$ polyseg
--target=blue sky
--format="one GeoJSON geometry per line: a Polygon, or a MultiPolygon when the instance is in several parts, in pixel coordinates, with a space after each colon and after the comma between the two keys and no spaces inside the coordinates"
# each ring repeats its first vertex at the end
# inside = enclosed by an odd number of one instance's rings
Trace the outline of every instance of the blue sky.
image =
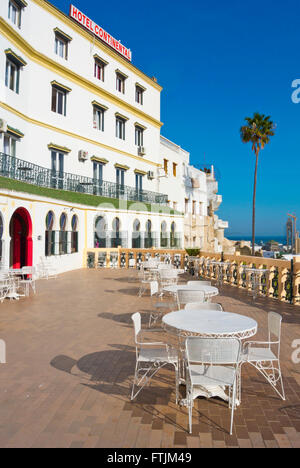
{"type": "MultiPolygon", "coordinates": [[[[190,152],[192,164],[213,163],[220,173],[219,191],[223,196],[223,203],[218,212],[220,217],[229,221],[228,235],[251,235],[251,224],[254,159],[250,145],[241,144],[239,131],[245,117],[257,111],[269,115],[277,125],[276,134],[271,143],[261,152],[258,177],[256,235],[283,235],[287,212],[295,213],[299,216],[298,226],[300,230],[300,104],[294,104],[291,99],[293,80],[300,79],[299,30],[300,0],[271,0],[244,2],[240,0],[161,1],[141,2],[136,0],[125,2],[101,2],[90,0],[73,0],[74,5],[132,50],[134,64],[150,76],[156,76],[163,88],[161,106],[162,134],[190,152]]],[[[51,0],[54,5],[68,14],[70,2],[65,0],[51,0]]]]}

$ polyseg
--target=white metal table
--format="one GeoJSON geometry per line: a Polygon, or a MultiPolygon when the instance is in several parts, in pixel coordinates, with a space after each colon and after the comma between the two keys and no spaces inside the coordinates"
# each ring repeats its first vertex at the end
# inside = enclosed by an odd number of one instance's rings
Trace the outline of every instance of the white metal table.
{"type": "MultiPolygon", "coordinates": [[[[164,326],[167,332],[175,334],[179,337],[180,349],[183,354],[183,348],[180,339],[195,336],[210,338],[230,338],[235,337],[239,339],[245,339],[254,336],[257,332],[258,325],[256,321],[248,317],[233,313],[228,312],[209,310],[181,310],[169,313],[164,316],[162,320],[164,326]]],[[[195,389],[194,397],[203,396],[207,398],[219,397],[226,401],[230,400],[223,388],[218,386],[210,386],[208,387],[199,387],[195,389]]],[[[182,404],[185,405],[186,401],[182,399],[182,404]]],[[[181,367],[184,358],[181,358],[181,367]]],[[[184,378],[180,380],[184,384],[184,378]]],[[[239,405],[239,400],[236,404],[239,405]]]]}

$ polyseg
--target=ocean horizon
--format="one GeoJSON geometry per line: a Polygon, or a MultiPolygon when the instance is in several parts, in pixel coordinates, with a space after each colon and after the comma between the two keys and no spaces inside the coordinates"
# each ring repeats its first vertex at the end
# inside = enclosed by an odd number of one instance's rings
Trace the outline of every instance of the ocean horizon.
{"type": "MultiPolygon", "coordinates": [[[[267,235],[261,236],[257,235],[256,237],[255,235],[255,243],[258,244],[264,244],[269,241],[273,240],[281,244],[286,244],[286,237],[284,236],[278,236],[267,235]]],[[[230,240],[237,241],[252,241],[252,235],[246,236],[248,235],[233,236],[227,235],[229,236],[225,236],[230,240]]]]}

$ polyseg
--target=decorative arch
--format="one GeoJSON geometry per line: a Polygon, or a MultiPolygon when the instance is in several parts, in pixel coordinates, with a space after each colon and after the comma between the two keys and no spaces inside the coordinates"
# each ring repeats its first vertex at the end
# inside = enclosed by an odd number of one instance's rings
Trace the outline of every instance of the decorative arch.
{"type": "Polygon", "coordinates": [[[50,256],[55,254],[55,232],[53,229],[55,220],[55,216],[53,211],[50,210],[47,214],[45,220],[45,256],[50,256]]]}
{"type": "Polygon", "coordinates": [[[11,218],[9,228],[11,240],[10,243],[10,264],[14,269],[18,269],[24,266],[32,266],[33,256],[32,226],[31,216],[28,211],[23,207],[19,207],[13,214],[11,218]]]}
{"type": "Polygon", "coordinates": [[[111,243],[111,247],[115,248],[122,245],[121,232],[121,223],[120,218],[116,217],[115,217],[112,222],[112,230],[111,243]]]}

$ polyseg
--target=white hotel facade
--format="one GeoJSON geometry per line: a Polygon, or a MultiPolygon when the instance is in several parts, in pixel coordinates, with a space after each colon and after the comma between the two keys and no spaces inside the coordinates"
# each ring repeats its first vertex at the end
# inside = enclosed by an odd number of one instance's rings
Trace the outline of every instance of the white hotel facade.
{"type": "MultiPolygon", "coordinates": [[[[47,257],[59,272],[82,267],[85,261],[83,254],[86,248],[123,246],[129,248],[205,246],[207,218],[215,219],[210,200],[216,196],[215,190],[210,194],[208,174],[189,167],[189,154],[173,143],[161,137],[160,96],[162,89],[154,78],[150,78],[134,66],[127,58],[98,38],[91,31],[44,0],[0,0],[0,214],[1,260],[3,265],[17,267],[37,264],[47,257]],[[195,179],[199,179],[200,188],[196,187],[195,179]]],[[[213,249],[222,250],[222,238],[216,234],[219,228],[215,225],[213,249]]]]}

